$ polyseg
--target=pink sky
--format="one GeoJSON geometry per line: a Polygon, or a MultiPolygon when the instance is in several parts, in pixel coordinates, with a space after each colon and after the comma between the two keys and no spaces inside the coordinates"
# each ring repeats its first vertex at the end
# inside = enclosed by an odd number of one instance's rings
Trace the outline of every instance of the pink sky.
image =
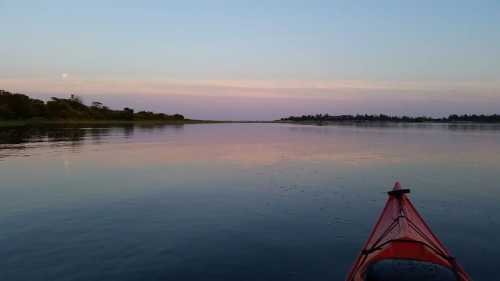
{"type": "Polygon", "coordinates": [[[155,80],[112,80],[78,79],[67,73],[52,79],[0,79],[0,87],[9,91],[25,93],[43,99],[53,96],[64,97],[72,93],[79,95],[88,103],[97,100],[115,108],[130,106],[138,110],[143,109],[172,113],[181,113],[190,118],[236,120],[267,120],[281,118],[289,115],[325,113],[337,114],[377,113],[442,116],[453,113],[496,113],[500,105],[500,83],[487,82],[393,81],[358,81],[354,80],[324,81],[278,80],[177,80],[173,79],[155,80]]]}

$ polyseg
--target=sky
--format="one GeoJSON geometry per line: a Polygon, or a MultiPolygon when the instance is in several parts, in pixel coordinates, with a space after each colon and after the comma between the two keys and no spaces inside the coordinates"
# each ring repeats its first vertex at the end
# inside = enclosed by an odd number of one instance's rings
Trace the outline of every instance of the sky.
{"type": "Polygon", "coordinates": [[[61,97],[76,93],[87,103],[97,100],[116,108],[127,106],[170,113],[181,113],[190,118],[236,120],[269,120],[291,115],[324,113],[337,114],[375,113],[442,116],[452,113],[500,113],[500,1],[271,1],[147,1],[57,1],[0,0],[0,89],[28,94],[38,98],[61,97]]]}

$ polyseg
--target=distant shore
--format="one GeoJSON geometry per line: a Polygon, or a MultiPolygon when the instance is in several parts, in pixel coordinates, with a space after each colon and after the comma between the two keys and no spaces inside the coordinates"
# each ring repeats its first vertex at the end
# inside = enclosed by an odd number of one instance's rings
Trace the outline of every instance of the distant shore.
{"type": "Polygon", "coordinates": [[[291,123],[310,124],[322,125],[327,124],[357,123],[361,124],[366,123],[397,123],[401,124],[408,123],[451,123],[455,124],[458,123],[469,124],[476,123],[481,124],[485,123],[494,124],[500,124],[500,115],[496,114],[489,115],[479,114],[466,114],[460,115],[454,114],[439,118],[424,116],[394,116],[382,114],[374,115],[363,114],[351,115],[339,115],[318,114],[314,115],[290,116],[276,121],[291,123]]]}
{"type": "Polygon", "coordinates": [[[437,125],[441,124],[446,125],[500,125],[500,122],[484,122],[462,121],[437,121],[415,122],[409,122],[387,121],[320,121],[322,122],[314,121],[286,121],[279,120],[271,122],[273,123],[289,124],[304,125],[321,126],[336,125],[355,125],[359,126],[364,125],[368,126],[373,125],[430,125],[434,124],[437,125]]]}

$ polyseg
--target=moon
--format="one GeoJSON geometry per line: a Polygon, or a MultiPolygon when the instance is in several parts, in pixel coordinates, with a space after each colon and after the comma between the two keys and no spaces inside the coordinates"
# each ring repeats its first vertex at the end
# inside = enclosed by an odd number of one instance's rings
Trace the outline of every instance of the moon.
{"type": "Polygon", "coordinates": [[[68,76],[68,73],[62,73],[61,76],[62,79],[64,79],[68,78],[69,74],[68,76]]]}

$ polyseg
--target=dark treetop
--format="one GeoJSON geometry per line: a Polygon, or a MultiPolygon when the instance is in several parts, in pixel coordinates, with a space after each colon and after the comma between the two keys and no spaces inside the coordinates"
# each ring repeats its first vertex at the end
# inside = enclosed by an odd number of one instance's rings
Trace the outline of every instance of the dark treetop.
{"type": "Polygon", "coordinates": [[[25,94],[11,93],[0,89],[0,120],[15,120],[36,119],[59,120],[114,120],[135,121],[150,120],[169,121],[184,120],[184,116],[179,114],[169,115],[162,113],[155,113],[147,111],[134,112],[133,109],[126,107],[122,110],[113,110],[99,102],[94,102],[90,105],[85,105],[78,96],[72,95],[67,99],[52,97],[50,101],[45,102],[41,100],[31,98],[25,94]]]}

